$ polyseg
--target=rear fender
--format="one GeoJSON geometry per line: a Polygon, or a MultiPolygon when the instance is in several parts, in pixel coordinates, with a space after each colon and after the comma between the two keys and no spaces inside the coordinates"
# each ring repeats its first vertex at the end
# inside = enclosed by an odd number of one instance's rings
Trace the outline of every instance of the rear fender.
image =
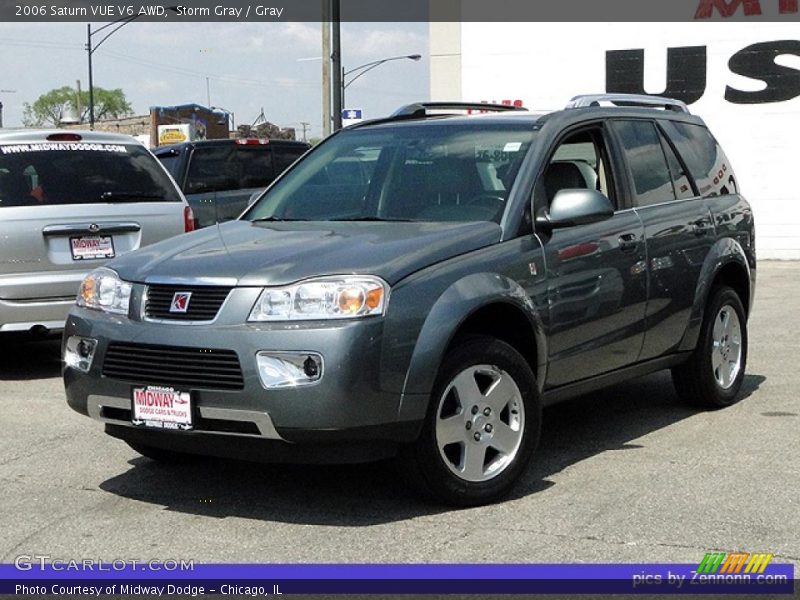
{"type": "Polygon", "coordinates": [[[732,238],[724,238],[717,241],[707,255],[703,264],[695,293],[692,311],[689,324],[679,347],[679,351],[692,351],[697,344],[707,302],[717,276],[723,268],[730,264],[734,264],[741,268],[746,274],[750,284],[750,296],[752,300],[754,274],[749,265],[746,254],[740,243],[732,238]]]}

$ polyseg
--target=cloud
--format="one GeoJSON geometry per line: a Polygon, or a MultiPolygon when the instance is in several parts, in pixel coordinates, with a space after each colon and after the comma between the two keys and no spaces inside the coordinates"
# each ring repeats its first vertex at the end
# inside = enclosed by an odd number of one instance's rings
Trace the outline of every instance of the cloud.
{"type": "Polygon", "coordinates": [[[343,56],[347,62],[373,60],[390,56],[417,53],[426,54],[428,46],[427,37],[420,32],[409,30],[408,24],[381,23],[361,24],[342,24],[342,38],[343,56]]]}

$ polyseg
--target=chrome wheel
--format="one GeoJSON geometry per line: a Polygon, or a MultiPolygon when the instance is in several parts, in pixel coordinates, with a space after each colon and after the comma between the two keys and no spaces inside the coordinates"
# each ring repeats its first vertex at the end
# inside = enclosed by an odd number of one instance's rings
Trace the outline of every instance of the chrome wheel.
{"type": "Polygon", "coordinates": [[[728,389],[732,386],[740,371],[742,362],[742,333],[741,324],[737,313],[731,305],[725,303],[719,310],[716,316],[712,331],[711,365],[716,382],[723,389],[728,389]]]}
{"type": "Polygon", "coordinates": [[[467,368],[454,377],[445,389],[439,401],[436,414],[435,436],[440,455],[446,466],[459,478],[472,482],[488,481],[501,473],[513,462],[519,451],[524,433],[525,419],[524,405],[519,387],[508,373],[493,365],[475,365],[467,368]]]}

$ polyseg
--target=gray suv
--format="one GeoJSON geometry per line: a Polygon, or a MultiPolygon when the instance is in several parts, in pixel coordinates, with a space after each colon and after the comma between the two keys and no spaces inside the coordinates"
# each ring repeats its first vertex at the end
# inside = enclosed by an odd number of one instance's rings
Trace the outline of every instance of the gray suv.
{"type": "Polygon", "coordinates": [[[561,112],[535,113],[503,106],[436,103],[408,105],[390,118],[359,124],[331,136],[283,174],[239,220],[164,242],[118,259],[86,278],[64,335],[64,378],[69,406],[106,424],[106,432],[153,460],[181,460],[197,454],[271,461],[362,461],[393,457],[411,485],[443,502],[461,505],[487,503],[507,493],[536,452],[542,407],[656,370],[671,369],[679,396],[699,406],[718,408],[735,403],[744,376],[747,348],[747,318],[753,299],[756,261],[753,216],[724,153],[701,119],[691,115],[683,104],[666,98],[607,95],[577,97],[561,112]],[[325,173],[350,172],[345,181],[325,173]]]}
{"type": "Polygon", "coordinates": [[[146,148],[130,136],[84,131],[48,130],[0,130],[0,306],[0,332],[19,331],[45,332],[62,329],[69,309],[73,305],[79,285],[88,272],[115,257],[193,229],[194,219],[190,208],[166,171],[146,148]]]}

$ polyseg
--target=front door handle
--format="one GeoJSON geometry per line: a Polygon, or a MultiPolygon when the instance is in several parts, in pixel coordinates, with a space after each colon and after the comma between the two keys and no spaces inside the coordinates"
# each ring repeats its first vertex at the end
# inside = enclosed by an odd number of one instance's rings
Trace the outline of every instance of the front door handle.
{"type": "Polygon", "coordinates": [[[618,240],[620,248],[623,252],[631,252],[635,251],[638,246],[638,242],[639,240],[637,235],[633,233],[627,233],[619,236],[618,240]]]}

